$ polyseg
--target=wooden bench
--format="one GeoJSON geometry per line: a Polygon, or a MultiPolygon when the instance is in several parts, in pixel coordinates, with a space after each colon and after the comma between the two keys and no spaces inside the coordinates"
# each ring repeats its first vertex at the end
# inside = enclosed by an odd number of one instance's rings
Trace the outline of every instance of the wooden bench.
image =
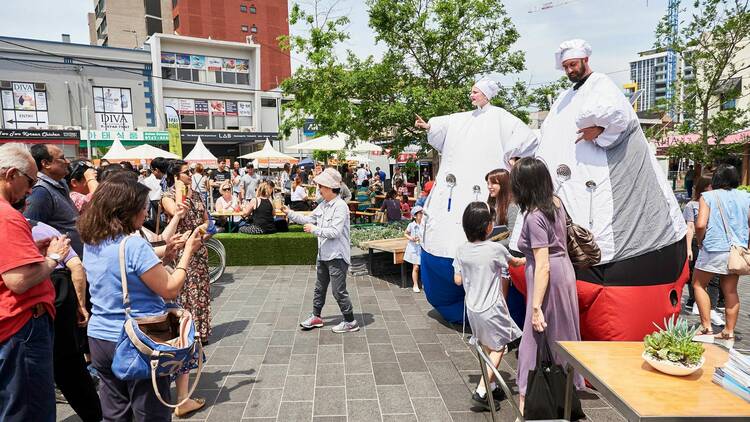
{"type": "Polygon", "coordinates": [[[374,218],[375,214],[374,212],[364,211],[357,211],[352,214],[351,213],[353,219],[355,220],[358,218],[366,218],[368,222],[372,222],[373,218],[374,218]]]}
{"type": "Polygon", "coordinates": [[[393,254],[393,264],[401,266],[401,287],[403,288],[406,283],[406,269],[404,259],[404,254],[408,241],[405,237],[398,238],[375,240],[363,243],[362,246],[368,249],[368,270],[371,276],[373,273],[373,256],[375,250],[391,253],[393,254]]]}

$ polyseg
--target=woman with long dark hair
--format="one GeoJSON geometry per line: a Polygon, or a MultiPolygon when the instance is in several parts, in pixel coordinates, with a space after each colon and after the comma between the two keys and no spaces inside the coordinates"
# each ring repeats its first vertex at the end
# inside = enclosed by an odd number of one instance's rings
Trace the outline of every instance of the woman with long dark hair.
{"type": "MultiPolygon", "coordinates": [[[[111,370],[116,345],[126,318],[123,303],[119,253],[120,244],[129,235],[140,230],[147,215],[149,188],[130,177],[113,177],[99,185],[77,223],[78,230],[84,243],[86,261],[85,265],[92,305],[92,315],[88,325],[88,333],[92,364],[101,378],[100,393],[104,420],[119,420],[123,415],[134,414],[137,420],[171,421],[171,410],[159,402],[153,390],[150,380],[138,380],[124,381],[117,378],[111,370]]],[[[203,247],[200,236],[195,234],[186,242],[175,271],[170,274],[165,268],[147,240],[140,236],[130,237],[126,243],[124,256],[127,282],[133,317],[160,315],[166,311],[165,299],[170,300],[178,296],[187,277],[187,269],[194,253],[203,247]]],[[[164,398],[169,399],[169,377],[158,377],[155,384],[164,398]]]]}
{"type": "MultiPolygon", "coordinates": [[[[207,344],[211,332],[210,319],[210,288],[208,260],[208,252],[205,245],[201,245],[186,268],[187,278],[180,292],[178,302],[192,314],[197,334],[203,344],[207,344]]],[[[166,178],[168,189],[162,199],[162,205],[165,213],[171,217],[177,212],[177,199],[181,199],[188,209],[178,224],[177,229],[178,233],[191,232],[208,221],[208,215],[200,194],[192,189],[189,165],[183,160],[174,160],[169,165],[166,178]],[[179,192],[178,187],[185,190],[179,192]]],[[[175,410],[175,415],[183,416],[201,408],[205,405],[205,400],[201,398],[193,398],[175,410]]],[[[179,401],[183,400],[188,394],[188,373],[186,372],[177,377],[176,386],[179,401]]]]}
{"type": "MultiPolygon", "coordinates": [[[[528,372],[535,368],[538,337],[536,333],[545,332],[547,341],[580,341],[579,312],[575,273],[567,251],[566,212],[560,199],[554,196],[552,181],[546,165],[539,159],[527,157],[516,162],[511,174],[511,186],[514,197],[522,212],[526,214],[517,245],[526,258],[527,306],[522,338],[519,349],[517,382],[521,399],[521,410],[525,400],[528,372]]],[[[577,375],[575,381],[578,388],[583,388],[583,378],[577,375]]],[[[561,363],[559,357],[553,356],[556,362],[561,363]]]]}

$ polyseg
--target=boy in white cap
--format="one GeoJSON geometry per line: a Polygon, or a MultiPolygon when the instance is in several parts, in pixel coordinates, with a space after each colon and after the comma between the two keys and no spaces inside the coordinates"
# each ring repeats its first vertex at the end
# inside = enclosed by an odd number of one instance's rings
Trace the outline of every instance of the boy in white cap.
{"type": "Polygon", "coordinates": [[[440,165],[434,186],[424,206],[424,218],[421,263],[421,273],[424,291],[428,300],[447,321],[459,323],[464,319],[464,289],[454,284],[452,263],[457,246],[466,241],[461,222],[463,211],[469,203],[488,196],[487,187],[484,177],[491,170],[499,168],[509,169],[514,158],[531,155],[536,145],[536,137],[530,128],[519,119],[507,111],[490,103],[500,88],[496,82],[483,77],[475,83],[471,90],[470,98],[475,110],[434,117],[425,122],[419,115],[414,123],[416,127],[427,131],[427,140],[441,155],[440,165]]]}
{"type": "Polygon", "coordinates": [[[341,182],[342,178],[339,172],[332,168],[327,168],[312,180],[318,185],[320,194],[324,201],[316,207],[310,216],[305,216],[284,207],[284,211],[292,223],[304,224],[304,231],[318,236],[317,277],[313,302],[313,313],[299,325],[305,329],[319,328],[324,326],[321,314],[329,284],[332,285],[334,296],[344,317],[344,321],[333,327],[332,331],[336,333],[354,332],[359,330],[359,325],[354,318],[353,309],[346,286],[346,278],[350,260],[350,221],[348,205],[340,198],[341,182]]]}

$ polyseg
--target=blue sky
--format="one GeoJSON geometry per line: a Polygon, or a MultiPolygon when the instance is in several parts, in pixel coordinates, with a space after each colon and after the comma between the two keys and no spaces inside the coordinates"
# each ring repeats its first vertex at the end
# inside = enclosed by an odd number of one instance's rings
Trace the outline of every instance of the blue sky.
{"type": "MultiPolygon", "coordinates": [[[[522,80],[533,85],[557,79],[561,74],[554,69],[553,53],[561,41],[571,38],[583,38],[589,41],[593,48],[591,63],[594,70],[606,72],[620,85],[629,79],[628,62],[637,57],[637,52],[651,48],[654,40],[654,28],[665,12],[667,0],[579,0],[550,9],[531,13],[527,11],[550,1],[534,0],[506,0],[506,8],[521,35],[516,48],[525,52],[527,70],[519,74],[504,77],[502,81],[522,80]]],[[[61,33],[69,33],[74,43],[88,43],[88,33],[86,13],[93,10],[94,0],[3,0],[3,12],[0,16],[0,35],[40,39],[59,40],[61,33]]],[[[351,18],[349,29],[352,37],[345,46],[361,55],[373,54],[378,57],[384,46],[374,44],[374,37],[367,24],[367,13],[363,0],[340,0],[340,10],[351,18]]],[[[293,58],[293,69],[301,64],[298,58],[293,58]]]]}

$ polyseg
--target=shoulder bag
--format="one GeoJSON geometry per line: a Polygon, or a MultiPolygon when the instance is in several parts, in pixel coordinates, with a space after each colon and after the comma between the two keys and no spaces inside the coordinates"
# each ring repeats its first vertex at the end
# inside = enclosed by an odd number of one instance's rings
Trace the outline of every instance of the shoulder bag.
{"type": "Polygon", "coordinates": [[[721,200],[717,194],[717,202],[720,215],[730,247],[727,265],[729,274],[746,275],[750,274],[750,250],[746,247],[733,244],[732,239],[733,233],[725,218],[721,200]]]}
{"type": "Polygon", "coordinates": [[[119,244],[119,260],[123,299],[126,320],[116,346],[111,368],[116,378],[124,380],[151,379],[154,392],[159,401],[166,406],[174,408],[183,404],[191,397],[199,381],[205,356],[199,339],[196,338],[195,326],[190,312],[169,304],[167,311],[162,315],[143,317],[132,317],[128,290],[125,257],[125,245],[129,235],[119,244]],[[176,404],[169,404],[163,399],[157,386],[156,377],[174,375],[179,370],[187,367],[191,369],[197,366],[197,373],[193,384],[184,400],[176,404]]]}
{"type": "Polygon", "coordinates": [[[561,200],[561,206],[565,212],[567,239],[567,246],[569,258],[574,266],[579,267],[589,267],[598,264],[601,260],[601,251],[596,243],[592,232],[573,222],[561,200]]]}

